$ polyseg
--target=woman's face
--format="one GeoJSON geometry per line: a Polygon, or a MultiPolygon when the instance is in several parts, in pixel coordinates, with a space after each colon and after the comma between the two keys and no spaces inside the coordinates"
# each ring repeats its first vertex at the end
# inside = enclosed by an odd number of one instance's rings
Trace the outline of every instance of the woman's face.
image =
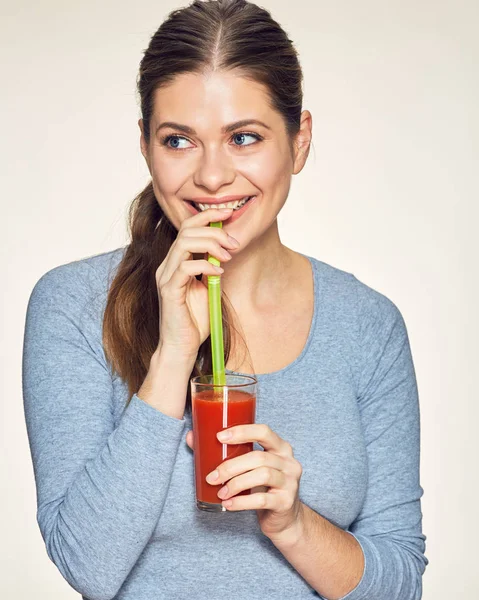
{"type": "Polygon", "coordinates": [[[155,195],[163,211],[176,229],[199,209],[192,206],[191,201],[200,198],[218,199],[233,195],[241,198],[255,196],[243,209],[223,223],[223,227],[241,242],[243,248],[248,241],[260,237],[275,220],[288,195],[292,175],[302,169],[306,159],[311,131],[311,117],[307,110],[302,113],[302,130],[296,139],[302,143],[308,137],[308,143],[299,144],[303,149],[291,148],[282,116],[270,107],[264,87],[232,73],[214,72],[207,76],[188,73],[177,76],[172,84],[157,90],[154,97],[154,108],[150,126],[150,142],[147,146],[143,134],[143,123],[140,118],[141,148],[151,174],[155,195]],[[245,123],[234,126],[240,121],[249,121],[254,119],[263,123],[245,123]]]}

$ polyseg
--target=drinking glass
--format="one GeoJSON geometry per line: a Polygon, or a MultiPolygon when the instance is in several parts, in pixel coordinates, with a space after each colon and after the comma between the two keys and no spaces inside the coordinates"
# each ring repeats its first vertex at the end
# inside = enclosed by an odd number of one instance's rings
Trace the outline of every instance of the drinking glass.
{"type": "MultiPolygon", "coordinates": [[[[215,437],[218,432],[236,425],[255,423],[257,382],[255,377],[247,375],[225,374],[225,385],[214,385],[212,375],[197,376],[190,380],[191,390],[194,445],[194,461],[197,508],[204,511],[217,512],[226,511],[217,493],[224,483],[213,485],[206,482],[206,476],[226,460],[253,451],[253,443],[230,444],[222,443],[215,437]]],[[[248,495],[252,490],[244,490],[236,495],[248,495]]]]}

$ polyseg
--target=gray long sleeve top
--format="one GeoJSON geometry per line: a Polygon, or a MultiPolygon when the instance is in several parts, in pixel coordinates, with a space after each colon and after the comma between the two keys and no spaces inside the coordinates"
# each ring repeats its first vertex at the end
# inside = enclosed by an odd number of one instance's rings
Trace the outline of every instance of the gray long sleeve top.
{"type": "MultiPolygon", "coordinates": [[[[87,600],[219,599],[263,600],[321,598],[260,531],[255,511],[212,513],[199,511],[195,504],[193,453],[184,440],[192,424],[189,410],[181,420],[165,415],[133,394],[129,405],[126,383],[110,374],[102,347],[101,326],[108,288],[124,250],[120,249],[56,267],[40,277],[32,292],[27,309],[23,361],[24,409],[37,490],[37,519],[48,555],[71,586],[87,600]]],[[[352,533],[360,544],[365,556],[365,571],[359,584],[343,600],[419,600],[422,594],[422,575],[428,562],[424,554],[419,469],[420,432],[417,384],[406,327],[400,312],[394,303],[350,274],[309,256],[313,269],[315,298],[313,319],[306,345],[294,362],[274,373],[258,374],[257,423],[265,423],[293,446],[295,458],[301,463],[300,500],[337,526],[352,533]]]]}

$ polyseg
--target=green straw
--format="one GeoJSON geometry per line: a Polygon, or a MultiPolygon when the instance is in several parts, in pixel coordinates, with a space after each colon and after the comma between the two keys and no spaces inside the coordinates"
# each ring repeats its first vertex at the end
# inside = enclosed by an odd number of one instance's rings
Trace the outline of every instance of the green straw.
{"type": "MultiPolygon", "coordinates": [[[[226,385],[223,334],[222,319],[221,296],[221,280],[219,275],[207,276],[208,282],[209,314],[210,318],[211,343],[212,357],[213,381],[214,385],[226,385]]],[[[215,257],[208,255],[208,262],[220,267],[220,262],[215,257]]],[[[209,227],[215,227],[222,228],[222,221],[218,222],[211,222],[209,227]]]]}

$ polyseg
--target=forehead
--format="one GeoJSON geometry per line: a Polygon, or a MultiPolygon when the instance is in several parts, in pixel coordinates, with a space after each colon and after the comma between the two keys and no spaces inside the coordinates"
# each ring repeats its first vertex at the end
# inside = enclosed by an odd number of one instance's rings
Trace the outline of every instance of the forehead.
{"type": "Polygon", "coordinates": [[[174,121],[189,125],[198,131],[204,129],[216,128],[220,129],[223,125],[246,118],[256,118],[263,121],[272,127],[281,126],[281,117],[271,106],[267,90],[264,85],[231,72],[214,72],[206,75],[188,73],[180,74],[169,84],[155,91],[153,118],[157,123],[161,121],[174,121]]]}

